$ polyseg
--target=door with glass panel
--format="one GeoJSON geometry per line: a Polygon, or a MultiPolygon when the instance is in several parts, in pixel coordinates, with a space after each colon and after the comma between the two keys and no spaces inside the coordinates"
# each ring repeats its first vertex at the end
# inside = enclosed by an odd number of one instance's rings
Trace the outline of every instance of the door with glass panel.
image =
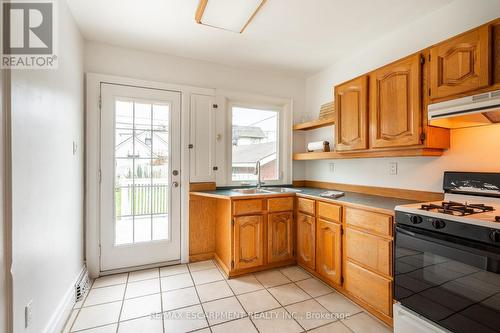
{"type": "Polygon", "coordinates": [[[101,173],[100,196],[101,270],[102,271],[180,260],[180,92],[107,84],[101,84],[101,144],[100,161],[101,173]]]}

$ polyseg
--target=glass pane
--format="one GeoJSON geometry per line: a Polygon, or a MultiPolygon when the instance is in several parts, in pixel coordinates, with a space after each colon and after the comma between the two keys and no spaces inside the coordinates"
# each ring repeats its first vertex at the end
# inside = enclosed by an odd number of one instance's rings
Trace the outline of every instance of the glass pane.
{"type": "Polygon", "coordinates": [[[170,106],[168,105],[164,105],[154,104],[153,107],[153,129],[157,131],[168,131],[169,117],[169,112],[170,106]]]}
{"type": "Polygon", "coordinates": [[[133,129],[116,128],[115,135],[115,158],[134,158],[134,150],[133,129]]]}
{"type": "Polygon", "coordinates": [[[156,131],[153,134],[153,150],[152,148],[153,158],[155,159],[163,161],[164,160],[168,160],[168,146],[169,136],[168,132],[164,132],[156,131]]]}
{"type": "Polygon", "coordinates": [[[115,124],[116,128],[127,128],[131,129],[133,126],[133,111],[134,103],[129,101],[121,101],[117,100],[115,105],[116,107],[116,111],[115,124]]]}
{"type": "Polygon", "coordinates": [[[137,130],[151,130],[152,115],[151,111],[152,109],[152,105],[150,104],[139,103],[135,103],[134,128],[137,130]]]}
{"type": "Polygon", "coordinates": [[[117,245],[166,239],[168,238],[169,222],[168,214],[169,200],[169,186],[168,145],[169,105],[116,101],[115,132],[115,214],[116,218],[115,241],[117,245]]]}
{"type": "Polygon", "coordinates": [[[276,111],[255,109],[238,107],[232,107],[232,181],[257,181],[255,173],[256,162],[260,162],[261,168],[261,178],[263,181],[268,180],[278,180],[279,176],[277,143],[278,135],[279,113],[276,111]]]}

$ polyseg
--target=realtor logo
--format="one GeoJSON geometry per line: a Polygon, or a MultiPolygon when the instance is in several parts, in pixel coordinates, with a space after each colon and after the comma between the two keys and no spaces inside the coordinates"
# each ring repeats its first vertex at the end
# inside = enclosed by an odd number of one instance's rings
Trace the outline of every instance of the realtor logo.
{"type": "Polygon", "coordinates": [[[2,55],[1,68],[24,69],[44,69],[57,68],[57,57],[55,50],[56,25],[55,4],[53,0],[33,0],[29,1],[11,0],[2,0],[2,55]]]}

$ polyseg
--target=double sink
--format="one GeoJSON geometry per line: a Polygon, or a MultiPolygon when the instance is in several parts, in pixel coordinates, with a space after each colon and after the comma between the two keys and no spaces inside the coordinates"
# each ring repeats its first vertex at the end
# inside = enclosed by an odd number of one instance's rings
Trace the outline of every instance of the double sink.
{"type": "Polygon", "coordinates": [[[294,193],[301,192],[301,190],[291,188],[277,187],[267,187],[263,188],[244,188],[234,189],[233,191],[243,194],[261,194],[280,193],[294,193]]]}

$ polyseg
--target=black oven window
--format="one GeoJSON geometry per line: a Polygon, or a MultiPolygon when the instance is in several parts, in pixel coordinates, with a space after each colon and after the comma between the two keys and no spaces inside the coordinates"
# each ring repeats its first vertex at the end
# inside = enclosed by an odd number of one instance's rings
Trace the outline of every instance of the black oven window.
{"type": "Polygon", "coordinates": [[[473,333],[486,332],[500,332],[500,274],[493,273],[434,253],[427,252],[421,248],[404,247],[397,243],[395,254],[395,298],[407,307],[437,323],[455,332],[473,333]]]}

